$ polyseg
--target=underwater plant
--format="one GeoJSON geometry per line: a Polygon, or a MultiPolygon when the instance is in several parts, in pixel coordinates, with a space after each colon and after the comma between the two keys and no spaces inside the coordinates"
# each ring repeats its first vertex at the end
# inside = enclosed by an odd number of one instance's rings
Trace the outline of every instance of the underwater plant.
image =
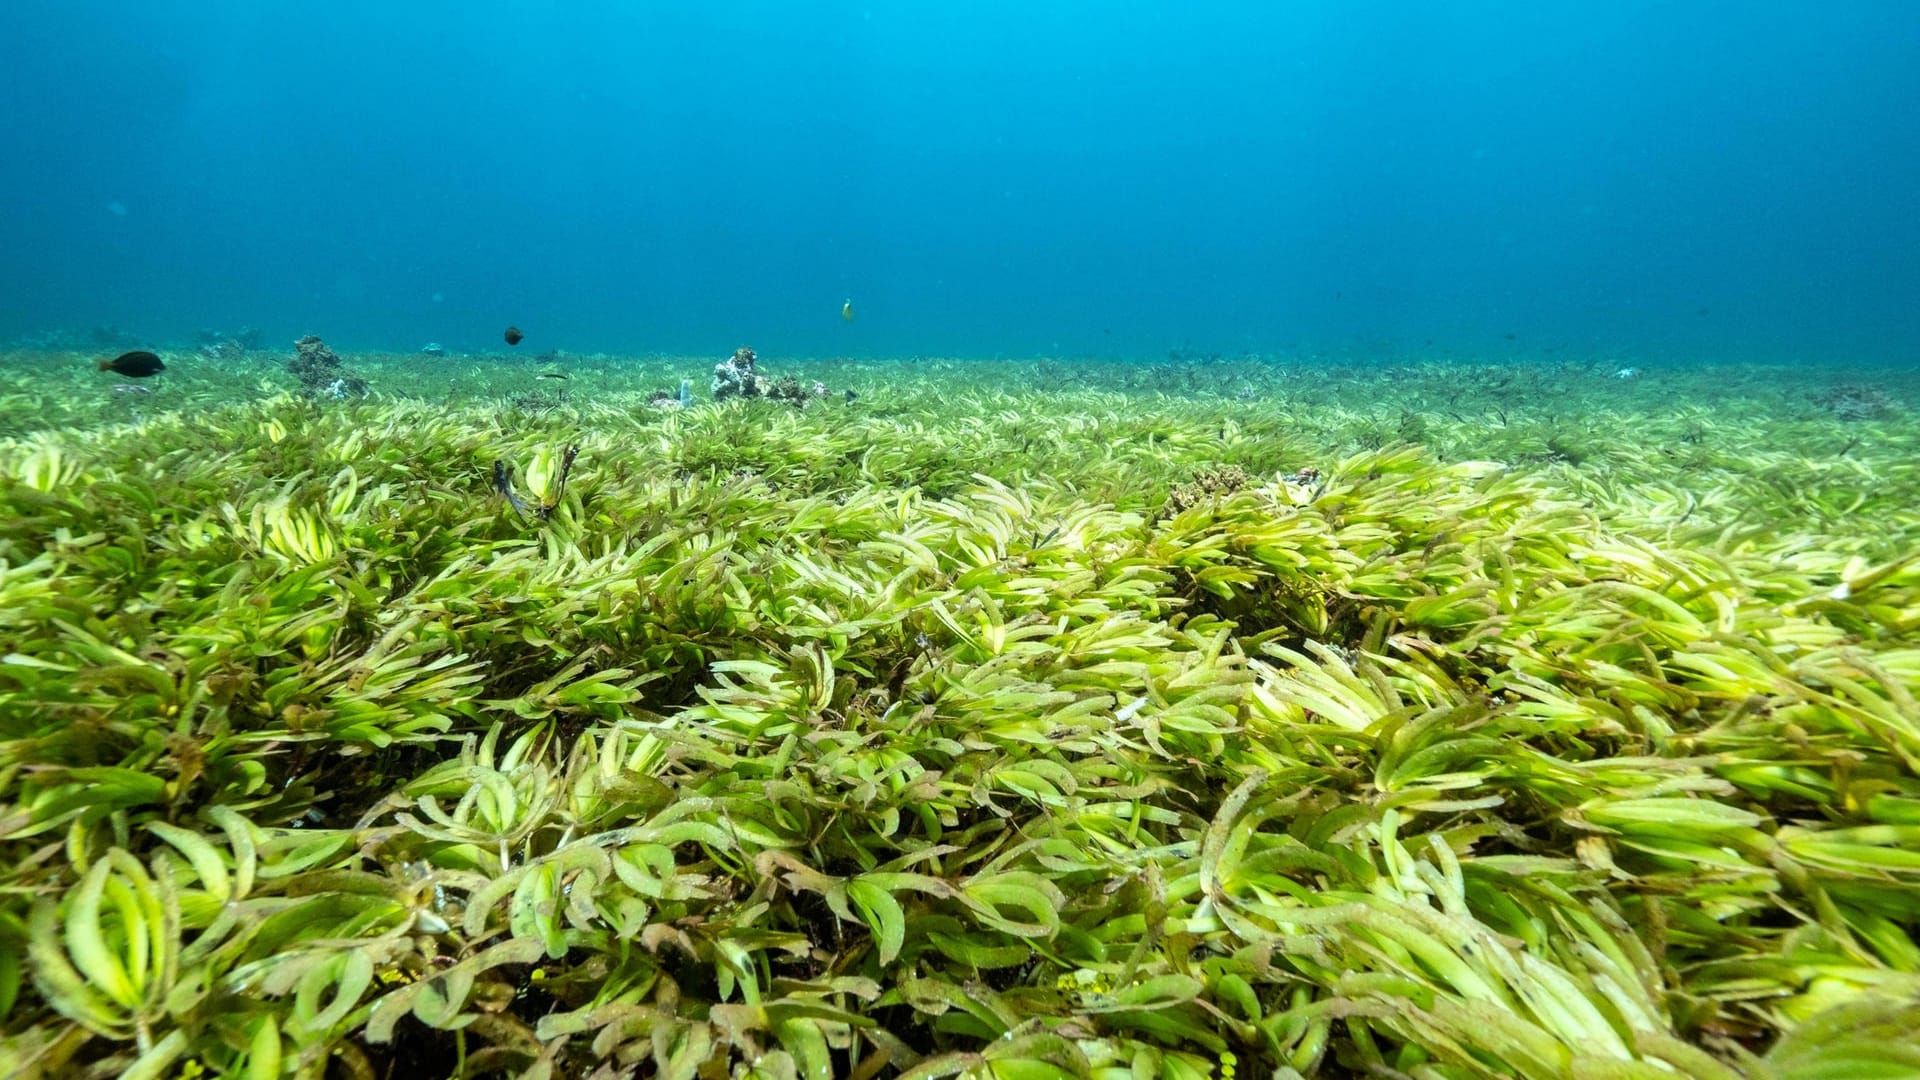
{"type": "Polygon", "coordinates": [[[745,399],[653,410],[648,394],[703,360],[571,358],[566,407],[502,409],[525,374],[369,355],[378,391],[333,406],[184,369],[136,422],[65,355],[0,371],[0,1062],[17,1077],[727,1076],[1789,1077],[1891,1075],[1920,1066],[1905,1039],[1920,999],[1919,431],[1910,420],[1810,416],[1789,389],[1701,376],[1702,397],[1646,396],[1637,381],[1587,380],[1581,398],[1459,393],[1460,372],[1277,374],[1209,357],[1183,397],[1130,374],[1062,386],[1030,365],[795,365],[795,377],[885,386],[884,407],[784,409],[745,399]],[[1580,461],[1546,444],[1577,432],[1580,461]]]}

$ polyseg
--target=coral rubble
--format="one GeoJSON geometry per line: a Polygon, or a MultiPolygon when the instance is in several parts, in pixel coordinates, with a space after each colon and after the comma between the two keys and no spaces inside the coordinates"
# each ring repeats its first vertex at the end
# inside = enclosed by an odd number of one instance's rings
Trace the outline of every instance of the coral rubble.
{"type": "Polygon", "coordinates": [[[1843,382],[1830,387],[1812,396],[1813,403],[1843,421],[1881,420],[1890,417],[1897,409],[1893,399],[1885,390],[1872,385],[1856,382],[1843,382]]]}
{"type": "Polygon", "coordinates": [[[368,382],[347,370],[335,352],[317,336],[307,335],[295,342],[296,354],[287,364],[287,369],[298,379],[306,395],[338,400],[350,397],[364,397],[368,391],[368,382]]]}
{"type": "Polygon", "coordinates": [[[715,365],[710,388],[716,401],[737,397],[764,397],[770,388],[770,381],[756,370],[757,356],[752,348],[742,345],[728,358],[715,365]]]}

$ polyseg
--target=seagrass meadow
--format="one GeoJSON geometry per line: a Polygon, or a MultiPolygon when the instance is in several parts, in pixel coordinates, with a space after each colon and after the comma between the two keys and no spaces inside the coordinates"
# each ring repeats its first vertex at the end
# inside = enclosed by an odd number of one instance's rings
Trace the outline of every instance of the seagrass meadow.
{"type": "Polygon", "coordinates": [[[148,392],[119,392],[77,355],[0,357],[0,1066],[9,1077],[939,1078],[1881,1078],[1920,1073],[1920,379],[1912,372],[1673,366],[1618,380],[1610,365],[768,361],[834,394],[802,408],[749,399],[657,408],[649,396],[707,374],[713,359],[346,357],[374,390],[363,400],[300,397],[278,354],[174,361],[148,392]],[[496,460],[526,509],[498,493],[496,460]]]}

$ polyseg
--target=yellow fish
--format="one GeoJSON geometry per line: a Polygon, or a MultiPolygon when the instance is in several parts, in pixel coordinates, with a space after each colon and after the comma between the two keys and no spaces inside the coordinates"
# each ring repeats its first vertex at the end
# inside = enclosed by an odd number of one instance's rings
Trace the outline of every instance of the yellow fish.
{"type": "Polygon", "coordinates": [[[843,320],[849,322],[853,321],[854,316],[850,298],[843,305],[841,312],[841,316],[843,320]]]}

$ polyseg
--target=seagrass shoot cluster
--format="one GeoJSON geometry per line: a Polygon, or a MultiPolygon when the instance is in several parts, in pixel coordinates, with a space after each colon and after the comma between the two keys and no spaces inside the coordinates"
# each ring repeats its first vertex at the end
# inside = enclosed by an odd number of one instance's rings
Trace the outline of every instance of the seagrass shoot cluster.
{"type": "Polygon", "coordinates": [[[1395,381],[1258,366],[1113,370],[1057,364],[794,364],[798,376],[863,387],[856,402],[646,404],[680,370],[666,360],[579,362],[564,401],[522,409],[509,373],[448,360],[435,393],[426,370],[366,357],[367,398],[318,403],[260,376],[237,388],[188,369],[133,415],[116,399],[23,419],[45,383],[0,375],[0,1074],[19,1077],[560,1078],[1300,1078],[1774,1080],[1914,1075],[1920,999],[1920,428],[1901,410],[1863,419],[1781,404],[1775,384],[1717,382],[1725,409],[1649,387],[1664,374],[1575,393],[1540,377],[1416,370],[1395,381]]]}

